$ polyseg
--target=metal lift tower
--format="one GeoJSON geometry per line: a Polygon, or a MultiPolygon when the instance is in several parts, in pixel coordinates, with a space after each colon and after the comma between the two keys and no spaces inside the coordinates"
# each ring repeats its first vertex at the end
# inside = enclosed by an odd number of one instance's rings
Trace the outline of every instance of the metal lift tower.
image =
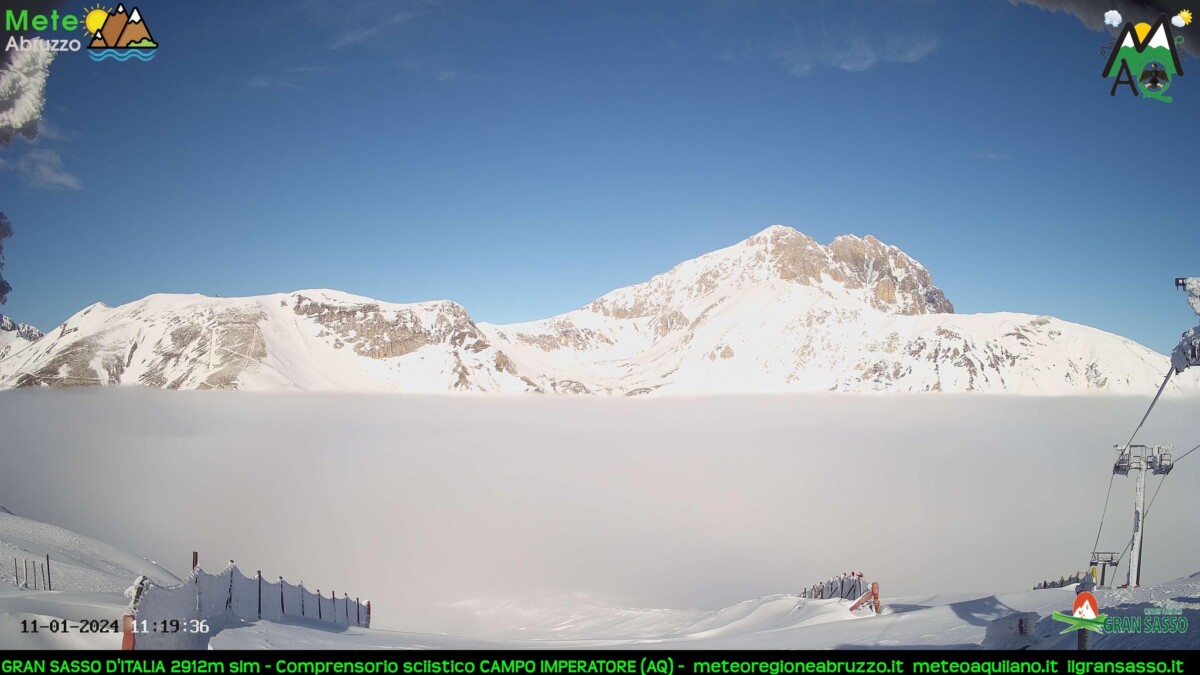
{"type": "Polygon", "coordinates": [[[1173,446],[1167,445],[1148,446],[1135,444],[1126,446],[1114,446],[1119,454],[1113,468],[1113,474],[1125,476],[1132,470],[1137,472],[1134,509],[1134,522],[1128,574],[1128,585],[1131,589],[1140,585],[1140,579],[1142,544],[1142,533],[1144,518],[1145,475],[1147,470],[1158,475],[1168,475],[1173,467],[1172,455],[1173,446]]]}

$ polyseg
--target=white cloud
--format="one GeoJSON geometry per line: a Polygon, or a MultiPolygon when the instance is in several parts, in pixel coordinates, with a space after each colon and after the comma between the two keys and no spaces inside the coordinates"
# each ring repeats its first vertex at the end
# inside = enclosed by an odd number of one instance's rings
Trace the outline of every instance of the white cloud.
{"type": "Polygon", "coordinates": [[[1104,15],[1104,24],[1114,27],[1120,26],[1122,21],[1122,17],[1121,13],[1115,10],[1109,10],[1104,15]]]}
{"type": "Polygon", "coordinates": [[[1186,26],[1186,22],[1179,14],[1171,18],[1171,24],[1178,28],[1182,28],[1186,26]]]}
{"type": "Polygon", "coordinates": [[[312,78],[334,71],[333,67],[325,66],[300,65],[283,68],[282,72],[255,76],[246,81],[246,85],[249,89],[262,91],[273,90],[304,90],[302,83],[312,78]]]}
{"type": "Polygon", "coordinates": [[[775,53],[776,58],[782,62],[793,75],[804,76],[822,68],[834,68],[850,72],[863,72],[880,63],[917,63],[940,47],[940,40],[932,34],[893,35],[880,39],[873,39],[861,34],[851,36],[822,33],[819,37],[800,32],[790,46],[775,53]]]}
{"type": "Polygon", "coordinates": [[[29,139],[36,138],[45,101],[44,97],[49,68],[55,56],[55,52],[39,49],[31,49],[13,52],[9,66],[0,73],[0,146],[9,145],[17,135],[29,139]]]}
{"type": "Polygon", "coordinates": [[[965,157],[973,159],[990,160],[1008,159],[1008,155],[991,151],[968,151],[961,154],[965,157]]]}
{"type": "Polygon", "coordinates": [[[247,81],[247,87],[256,90],[277,90],[281,89],[298,90],[302,88],[299,85],[287,79],[277,77],[257,76],[247,81]]]}
{"type": "Polygon", "coordinates": [[[13,162],[9,162],[5,168],[12,168],[27,186],[39,189],[56,189],[79,190],[83,187],[81,181],[75,176],[64,170],[61,156],[56,150],[44,149],[34,149],[28,151],[13,162]]]}
{"type": "Polygon", "coordinates": [[[382,19],[375,20],[365,25],[355,26],[342,31],[330,46],[334,50],[365,43],[400,24],[405,23],[416,17],[418,13],[409,11],[397,11],[382,19]]]}

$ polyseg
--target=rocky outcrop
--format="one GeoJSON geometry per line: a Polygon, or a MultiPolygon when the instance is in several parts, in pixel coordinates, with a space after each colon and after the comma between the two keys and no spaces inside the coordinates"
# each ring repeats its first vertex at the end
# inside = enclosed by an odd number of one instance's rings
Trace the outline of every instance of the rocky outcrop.
{"type": "Polygon", "coordinates": [[[839,237],[826,247],[791,227],[775,225],[734,246],[698,257],[644,283],[613,291],[587,306],[586,310],[617,319],[628,319],[659,315],[666,316],[716,293],[777,280],[821,289],[826,280],[844,289],[853,292],[873,308],[887,313],[905,315],[953,313],[953,306],[932,282],[931,276],[925,268],[898,248],[884,243],[869,235],[862,238],[851,235],[839,237]]]}
{"type": "Polygon", "coordinates": [[[416,310],[391,308],[383,311],[379,303],[348,304],[340,302],[321,301],[297,294],[294,301],[293,311],[296,315],[309,318],[326,329],[322,336],[331,335],[341,344],[349,345],[356,354],[374,359],[387,359],[405,355],[425,346],[442,343],[476,352],[482,351],[490,345],[462,306],[452,302],[432,303],[433,321],[426,323],[416,310]]]}
{"type": "Polygon", "coordinates": [[[19,323],[0,313],[0,331],[12,333],[24,340],[31,342],[38,340],[44,335],[40,330],[33,326],[28,324],[19,323]]]}

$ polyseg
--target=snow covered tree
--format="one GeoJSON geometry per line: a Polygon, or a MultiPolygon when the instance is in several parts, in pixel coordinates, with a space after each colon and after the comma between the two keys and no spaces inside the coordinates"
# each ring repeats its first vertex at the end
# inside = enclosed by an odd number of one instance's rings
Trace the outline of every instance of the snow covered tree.
{"type": "MultiPolygon", "coordinates": [[[[13,232],[11,223],[4,213],[0,211],[0,271],[3,271],[4,263],[3,248],[5,239],[12,236],[13,232]]],[[[0,274],[0,305],[5,304],[8,293],[11,291],[11,286],[3,278],[2,274],[0,274]]]]}

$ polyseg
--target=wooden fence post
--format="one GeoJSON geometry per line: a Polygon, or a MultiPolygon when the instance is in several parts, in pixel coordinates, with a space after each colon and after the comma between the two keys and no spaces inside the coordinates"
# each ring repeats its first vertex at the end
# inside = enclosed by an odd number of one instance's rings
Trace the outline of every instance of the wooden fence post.
{"type": "Polygon", "coordinates": [[[258,601],[257,612],[259,620],[262,618],[262,581],[261,570],[257,570],[258,601]]]}
{"type": "Polygon", "coordinates": [[[24,575],[25,580],[24,584],[27,589],[29,586],[29,578],[28,559],[23,559],[24,575]]]}
{"type": "Polygon", "coordinates": [[[19,572],[18,561],[16,557],[14,557],[14,586],[19,588],[19,572]]]}
{"type": "Polygon", "coordinates": [[[359,597],[356,597],[356,624],[361,626],[361,606],[359,597]]]}
{"type": "Polygon", "coordinates": [[[278,577],[280,589],[280,603],[281,615],[286,616],[285,602],[284,597],[284,580],[282,576],[278,577]]]}
{"type": "Polygon", "coordinates": [[[192,555],[192,570],[198,569],[198,552],[193,550],[192,555]]]}
{"type": "Polygon", "coordinates": [[[45,571],[45,575],[47,587],[47,590],[53,590],[51,581],[50,570],[50,557],[48,553],[46,555],[45,571]]]}
{"type": "Polygon", "coordinates": [[[322,605],[322,601],[321,603],[322,597],[319,589],[317,589],[316,593],[318,597],[318,618],[321,619],[323,618],[322,605]]]}

